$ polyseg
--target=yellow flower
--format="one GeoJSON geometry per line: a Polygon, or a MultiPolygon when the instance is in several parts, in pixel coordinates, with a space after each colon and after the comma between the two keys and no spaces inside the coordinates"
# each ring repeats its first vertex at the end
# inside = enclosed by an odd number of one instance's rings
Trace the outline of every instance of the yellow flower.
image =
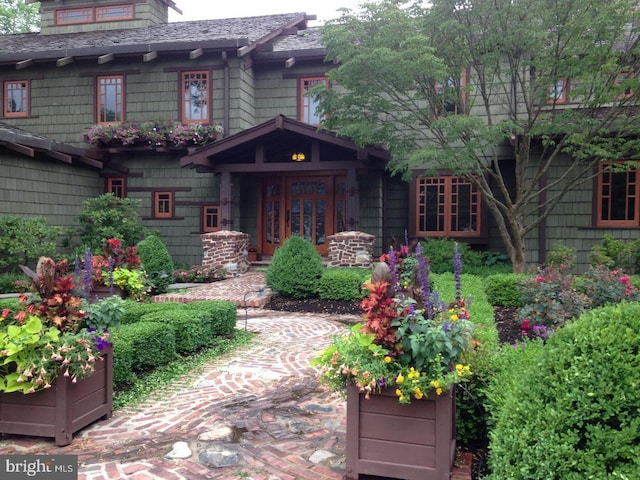
{"type": "Polygon", "coordinates": [[[402,393],[400,389],[396,389],[395,394],[397,395],[395,396],[402,397],[403,394],[402,393]]]}
{"type": "Polygon", "coordinates": [[[457,314],[453,314],[452,316],[451,314],[451,319],[452,321],[456,321],[458,320],[458,316],[457,314]]]}
{"type": "Polygon", "coordinates": [[[396,381],[399,385],[400,384],[404,382],[404,378],[402,374],[399,374],[397,377],[396,381]]]}
{"type": "Polygon", "coordinates": [[[384,362],[387,363],[391,363],[392,361],[391,357],[387,356],[384,357],[384,362]]]}

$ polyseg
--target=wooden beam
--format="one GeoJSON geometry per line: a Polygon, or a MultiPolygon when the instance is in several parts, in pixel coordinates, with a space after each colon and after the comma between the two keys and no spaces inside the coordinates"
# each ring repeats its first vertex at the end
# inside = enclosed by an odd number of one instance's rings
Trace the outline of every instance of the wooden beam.
{"type": "Polygon", "coordinates": [[[57,60],[56,63],[57,67],[62,67],[66,65],[70,64],[74,62],[74,57],[72,56],[66,56],[68,57],[63,57],[57,60]]]}
{"type": "Polygon", "coordinates": [[[14,143],[8,142],[0,142],[0,145],[4,146],[8,149],[30,157],[35,157],[35,150],[26,146],[14,143]]]}
{"type": "Polygon", "coordinates": [[[158,52],[156,51],[152,51],[143,55],[143,62],[149,62],[158,58],[158,52]]]}
{"type": "Polygon", "coordinates": [[[104,64],[110,62],[114,60],[114,55],[113,53],[109,53],[98,57],[98,64],[104,64]]]}
{"type": "Polygon", "coordinates": [[[285,62],[285,68],[289,69],[289,68],[293,67],[296,62],[296,61],[295,57],[289,57],[285,62]]]}
{"type": "Polygon", "coordinates": [[[190,60],[193,60],[203,55],[203,50],[201,47],[190,52],[189,55],[190,60]]]}
{"type": "Polygon", "coordinates": [[[71,156],[63,153],[51,150],[46,150],[44,153],[48,156],[57,160],[59,160],[69,164],[71,164],[73,159],[71,156]]]}
{"type": "Polygon", "coordinates": [[[16,63],[16,69],[19,70],[24,69],[30,67],[34,64],[34,60],[32,59],[28,59],[26,60],[20,61],[16,63]]]}

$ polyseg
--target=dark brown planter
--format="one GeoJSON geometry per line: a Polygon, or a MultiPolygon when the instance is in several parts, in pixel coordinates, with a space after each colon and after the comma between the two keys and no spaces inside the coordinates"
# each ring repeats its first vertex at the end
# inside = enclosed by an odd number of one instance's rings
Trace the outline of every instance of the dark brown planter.
{"type": "Polygon", "coordinates": [[[405,480],[449,480],[455,455],[455,397],[452,389],[439,397],[432,392],[427,398],[412,401],[409,405],[400,404],[395,394],[390,388],[379,394],[373,394],[366,400],[354,385],[349,385],[347,391],[346,480],[357,480],[361,474],[374,475],[405,480]]]}
{"type": "Polygon", "coordinates": [[[103,361],[97,361],[96,370],[91,376],[73,383],[69,377],[59,376],[53,383],[51,388],[28,394],[18,392],[8,393],[0,393],[0,433],[55,438],[55,445],[62,446],[70,444],[74,433],[97,420],[111,417],[113,409],[113,388],[112,383],[113,361],[111,347],[103,355],[103,361]]]}
{"type": "Polygon", "coordinates": [[[104,285],[96,285],[91,288],[89,295],[89,302],[94,303],[106,298],[110,297],[114,295],[120,296],[121,298],[125,298],[125,292],[121,289],[117,287],[108,286],[104,285]]]}

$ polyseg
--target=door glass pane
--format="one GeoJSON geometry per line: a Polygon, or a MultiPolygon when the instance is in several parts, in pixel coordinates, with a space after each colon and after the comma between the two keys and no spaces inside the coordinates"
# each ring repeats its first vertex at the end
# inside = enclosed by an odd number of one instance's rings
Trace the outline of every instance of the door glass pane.
{"type": "Polygon", "coordinates": [[[316,245],[321,245],[325,244],[325,228],[326,206],[326,202],[323,200],[317,200],[316,205],[316,232],[315,230],[316,245]]]}
{"type": "Polygon", "coordinates": [[[309,241],[313,243],[313,200],[306,199],[308,200],[304,200],[304,209],[303,222],[304,228],[304,238],[309,241]]]}
{"type": "Polygon", "coordinates": [[[291,203],[291,235],[293,236],[295,235],[302,236],[300,219],[301,213],[300,208],[301,210],[301,205],[300,200],[293,200],[291,203]]]}

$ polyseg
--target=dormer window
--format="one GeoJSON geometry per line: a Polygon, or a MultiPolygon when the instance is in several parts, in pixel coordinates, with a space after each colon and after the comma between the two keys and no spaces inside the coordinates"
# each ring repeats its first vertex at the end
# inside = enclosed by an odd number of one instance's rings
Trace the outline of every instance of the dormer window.
{"type": "Polygon", "coordinates": [[[557,104],[567,103],[568,99],[568,81],[566,77],[561,77],[549,86],[549,98],[548,103],[557,104]]]}
{"type": "Polygon", "coordinates": [[[56,25],[102,22],[124,20],[129,20],[134,19],[134,8],[132,4],[126,4],[124,5],[116,5],[91,7],[60,9],[56,11],[56,25]]]}

